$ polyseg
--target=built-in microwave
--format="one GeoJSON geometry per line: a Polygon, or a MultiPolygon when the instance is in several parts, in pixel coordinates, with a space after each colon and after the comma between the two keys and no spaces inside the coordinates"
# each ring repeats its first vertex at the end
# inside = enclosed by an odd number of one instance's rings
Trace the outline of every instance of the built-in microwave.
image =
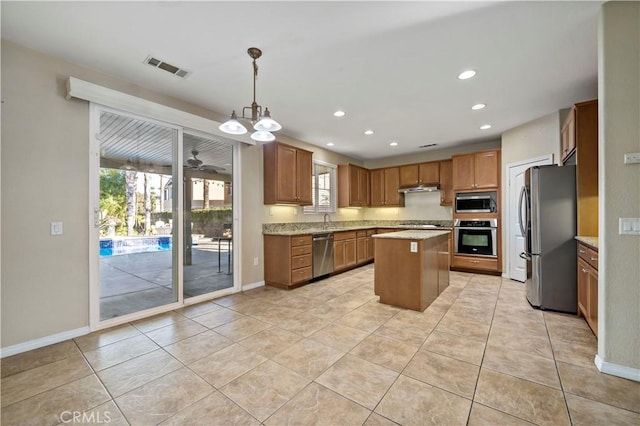
{"type": "Polygon", "coordinates": [[[456,193],[455,200],[455,213],[495,213],[497,210],[497,192],[491,192],[459,193],[456,193]]]}

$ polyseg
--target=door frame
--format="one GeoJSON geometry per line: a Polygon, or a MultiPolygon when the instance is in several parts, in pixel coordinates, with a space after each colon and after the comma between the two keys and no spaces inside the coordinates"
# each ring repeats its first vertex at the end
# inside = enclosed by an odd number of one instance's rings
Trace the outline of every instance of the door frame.
{"type": "MultiPolygon", "coordinates": [[[[506,202],[505,215],[502,222],[506,224],[506,232],[503,234],[506,235],[506,241],[504,241],[506,249],[506,267],[503,276],[506,278],[513,279],[511,276],[511,268],[513,260],[511,250],[512,252],[512,232],[514,232],[511,219],[512,211],[517,201],[517,194],[515,200],[512,199],[511,188],[511,173],[512,169],[521,168],[525,166],[529,167],[537,165],[549,165],[554,164],[553,162],[554,154],[549,154],[529,159],[511,163],[505,165],[505,175],[507,183],[507,193],[505,198],[506,202]]],[[[519,280],[513,280],[519,282],[519,280]]]]}

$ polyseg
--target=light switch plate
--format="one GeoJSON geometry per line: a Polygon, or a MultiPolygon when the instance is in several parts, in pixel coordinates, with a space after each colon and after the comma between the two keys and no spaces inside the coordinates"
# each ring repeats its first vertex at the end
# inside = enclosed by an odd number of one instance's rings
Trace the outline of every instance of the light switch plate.
{"type": "Polygon", "coordinates": [[[418,249],[418,246],[417,242],[410,242],[410,251],[414,253],[417,253],[418,249]]]}
{"type": "Polygon", "coordinates": [[[50,231],[51,235],[62,235],[63,233],[63,223],[61,222],[51,222],[50,225],[50,231]]]}
{"type": "Polygon", "coordinates": [[[640,218],[619,218],[619,235],[640,235],[640,218]]]}

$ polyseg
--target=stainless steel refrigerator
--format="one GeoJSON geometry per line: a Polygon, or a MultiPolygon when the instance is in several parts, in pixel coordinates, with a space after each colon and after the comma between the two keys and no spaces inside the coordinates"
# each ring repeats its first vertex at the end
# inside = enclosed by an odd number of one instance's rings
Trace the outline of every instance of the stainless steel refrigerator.
{"type": "Polygon", "coordinates": [[[526,296],[531,305],[542,309],[573,313],[577,312],[577,292],[576,225],[576,166],[561,166],[552,165],[531,167],[526,171],[525,184],[521,192],[519,202],[520,215],[526,215],[519,220],[522,233],[525,237],[525,251],[520,256],[527,260],[526,296]]]}

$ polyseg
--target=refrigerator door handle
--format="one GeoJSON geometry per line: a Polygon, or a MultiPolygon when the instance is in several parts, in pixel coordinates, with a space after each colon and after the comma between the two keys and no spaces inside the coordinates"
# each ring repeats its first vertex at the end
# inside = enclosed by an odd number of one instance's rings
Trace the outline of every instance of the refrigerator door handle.
{"type": "Polygon", "coordinates": [[[519,254],[519,257],[525,260],[529,261],[531,260],[531,256],[527,253],[525,252],[523,252],[519,254]]]}
{"type": "Polygon", "coordinates": [[[518,212],[519,224],[521,232],[523,237],[526,238],[526,233],[525,228],[523,225],[522,211],[523,205],[524,196],[526,191],[526,187],[523,185],[520,192],[518,206],[518,212]]]}

